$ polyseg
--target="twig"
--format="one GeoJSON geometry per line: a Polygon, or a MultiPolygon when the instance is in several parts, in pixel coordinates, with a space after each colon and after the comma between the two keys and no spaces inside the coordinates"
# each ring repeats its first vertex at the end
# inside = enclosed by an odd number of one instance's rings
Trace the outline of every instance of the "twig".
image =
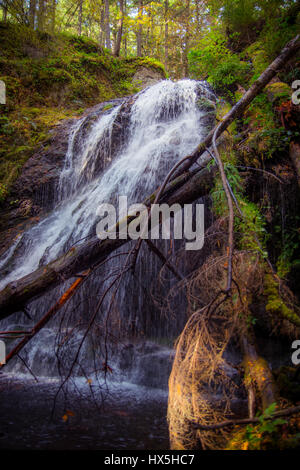
{"type": "Polygon", "coordinates": [[[159,258],[168,268],[180,281],[185,279],[184,278],[184,277],[173,264],[170,260],[168,260],[165,256],[150,240],[146,239],[145,241],[149,247],[159,258]]]}
{"type": "Polygon", "coordinates": [[[31,369],[23,358],[17,353],[17,357],[21,360],[30,373],[34,378],[37,383],[39,382],[37,378],[31,369]]]}
{"type": "MultiPolygon", "coordinates": [[[[191,423],[194,428],[200,430],[215,430],[230,426],[234,426],[250,424],[260,423],[261,419],[258,417],[253,417],[255,418],[250,418],[233,420],[229,420],[214,424],[209,425],[205,425],[198,423],[191,423]]],[[[274,420],[279,417],[288,416],[295,414],[300,413],[300,405],[295,407],[289,408],[275,412],[272,416],[267,416],[263,418],[266,420],[274,420]]]]}

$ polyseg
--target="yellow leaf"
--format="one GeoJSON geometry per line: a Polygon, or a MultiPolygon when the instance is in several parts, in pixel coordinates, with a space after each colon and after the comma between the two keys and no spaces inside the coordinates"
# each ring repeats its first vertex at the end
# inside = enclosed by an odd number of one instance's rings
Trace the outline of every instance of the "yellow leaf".
{"type": "Polygon", "coordinates": [[[249,444],[248,442],[244,442],[242,445],[241,450],[248,450],[249,444]]]}

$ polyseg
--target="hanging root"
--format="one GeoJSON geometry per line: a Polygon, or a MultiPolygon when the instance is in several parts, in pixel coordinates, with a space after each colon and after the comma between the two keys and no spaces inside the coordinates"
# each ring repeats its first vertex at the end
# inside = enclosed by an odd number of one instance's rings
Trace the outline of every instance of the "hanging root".
{"type": "MultiPolygon", "coordinates": [[[[234,392],[234,385],[226,374],[226,362],[223,358],[224,351],[229,339],[229,335],[214,334],[213,322],[206,323],[206,312],[196,312],[189,320],[177,344],[175,359],[169,381],[169,395],[168,416],[171,446],[172,449],[202,449],[214,447],[216,438],[220,443],[226,440],[226,433],[223,429],[217,435],[205,431],[200,433],[194,429],[193,424],[196,419],[204,425],[222,420],[230,414],[230,398],[234,392]],[[223,395],[223,400],[221,404],[216,403],[217,396],[221,384],[223,395]]],[[[225,327],[226,319],[219,318],[218,321],[225,327]]]]}
{"type": "MultiPolygon", "coordinates": [[[[277,400],[277,396],[272,374],[267,363],[257,352],[253,327],[253,301],[264,296],[264,281],[266,265],[260,258],[259,254],[243,251],[233,253],[231,296],[226,295],[227,273],[227,255],[211,256],[201,268],[182,284],[187,294],[189,319],[177,343],[175,359],[169,381],[169,392],[168,415],[171,449],[220,449],[225,447],[232,428],[220,424],[242,418],[254,419],[256,412],[264,410],[277,400]],[[233,345],[235,349],[235,365],[230,364],[228,356],[233,345]],[[240,404],[239,411],[234,407],[238,400],[240,404]]],[[[175,298],[175,289],[171,293],[175,298]]]]}

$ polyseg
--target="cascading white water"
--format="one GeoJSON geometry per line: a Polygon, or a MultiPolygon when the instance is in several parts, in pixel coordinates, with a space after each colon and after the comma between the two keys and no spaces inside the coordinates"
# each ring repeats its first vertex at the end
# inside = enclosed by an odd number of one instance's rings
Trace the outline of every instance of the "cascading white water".
{"type": "Polygon", "coordinates": [[[85,140],[80,143],[79,149],[74,150],[74,141],[85,119],[79,120],[70,133],[69,146],[57,190],[58,206],[49,216],[21,236],[0,262],[4,273],[0,282],[1,289],[10,281],[19,278],[54,259],[71,245],[89,234],[95,223],[97,207],[103,202],[110,202],[115,195],[127,195],[129,202],[140,202],[141,198],[151,192],[167,171],[178,159],[192,151],[199,142],[205,129],[201,128],[199,121],[201,114],[196,104],[199,94],[205,95],[210,94],[205,86],[190,80],[183,80],[178,82],[162,81],[149,88],[138,96],[131,109],[127,145],[119,153],[103,174],[97,174],[95,155],[99,157],[99,143],[107,151],[111,144],[111,130],[120,108],[118,106],[100,116],[92,126],[85,140]],[[5,265],[10,265],[10,273],[5,270],[5,265]]]}
{"type": "MultiPolygon", "coordinates": [[[[115,130],[120,127],[119,117],[124,113],[123,106],[127,101],[101,113],[79,119],[70,131],[68,148],[58,184],[56,198],[57,204],[56,209],[40,222],[21,236],[8,251],[0,261],[2,273],[0,280],[0,290],[10,281],[19,278],[54,259],[75,243],[95,232],[98,206],[104,202],[112,202],[119,196],[127,195],[129,203],[140,202],[157,187],[177,160],[193,151],[208,130],[202,120],[207,113],[197,106],[199,98],[207,97],[213,100],[213,95],[204,83],[188,80],[182,80],[177,82],[162,81],[138,94],[131,102],[126,112],[127,125],[122,128],[123,135],[120,142],[115,142],[117,134],[115,130]]],[[[136,276],[144,281],[145,285],[136,282],[130,274],[124,276],[123,284],[119,290],[117,301],[121,315],[125,316],[128,325],[140,313],[150,308],[144,294],[158,270],[161,263],[143,250],[136,271],[136,276]]],[[[56,367],[53,366],[53,353],[43,346],[52,339],[55,344],[55,331],[50,329],[42,331],[35,343],[26,348],[26,360],[37,375],[55,375],[56,367]]],[[[95,275],[84,285],[79,294],[81,301],[71,299],[71,306],[75,311],[75,316],[87,318],[87,314],[93,311],[97,298],[91,297],[90,292],[97,292],[99,284],[103,283],[100,272],[95,275]]],[[[30,305],[30,313],[38,318],[51,306],[59,294],[59,287],[57,293],[50,292],[30,305]]],[[[149,368],[149,376],[153,375],[151,368],[155,364],[151,358],[158,354],[154,347],[146,361],[149,368]]],[[[76,350],[77,344],[83,333],[79,328],[77,339],[71,347],[72,351],[76,350]]],[[[83,354],[87,363],[89,354],[88,347],[83,354]]],[[[119,260],[113,260],[109,266],[115,268],[119,260]]],[[[168,366],[164,370],[167,379],[168,366]]]]}

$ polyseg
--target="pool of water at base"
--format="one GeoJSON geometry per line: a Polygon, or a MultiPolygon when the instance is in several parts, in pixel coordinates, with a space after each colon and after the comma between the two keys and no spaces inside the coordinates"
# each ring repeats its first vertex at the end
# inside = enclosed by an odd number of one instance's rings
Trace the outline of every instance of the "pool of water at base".
{"type": "Polygon", "coordinates": [[[54,405],[54,399],[61,382],[56,379],[44,379],[37,382],[33,379],[5,374],[0,374],[0,449],[88,450],[169,450],[168,430],[166,417],[167,409],[167,391],[143,387],[128,383],[111,383],[106,387],[100,387],[83,378],[74,381],[68,388],[68,392],[59,394],[54,405]]]}

